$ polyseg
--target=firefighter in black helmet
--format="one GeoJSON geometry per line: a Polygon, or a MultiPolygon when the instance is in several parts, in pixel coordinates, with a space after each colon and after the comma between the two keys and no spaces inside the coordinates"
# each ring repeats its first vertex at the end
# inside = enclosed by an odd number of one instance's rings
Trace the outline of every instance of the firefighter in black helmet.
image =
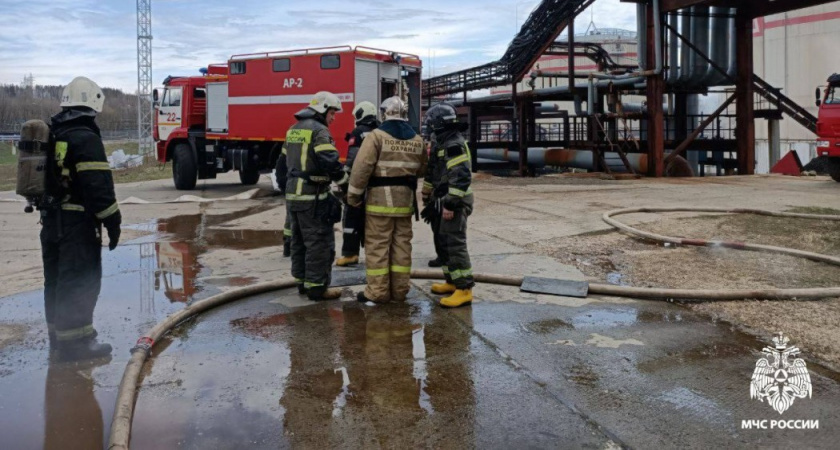
{"type": "Polygon", "coordinates": [[[441,299],[440,305],[446,307],[457,307],[471,303],[474,283],[471,263],[467,247],[467,220],[473,209],[474,200],[471,188],[471,154],[462,133],[467,129],[467,125],[459,122],[454,108],[450,104],[442,103],[429,108],[426,115],[426,123],[433,133],[431,151],[433,152],[434,166],[430,165],[423,191],[426,203],[438,205],[432,211],[432,221],[439,220],[439,233],[444,260],[442,268],[446,277],[446,282],[433,284],[432,292],[436,294],[452,294],[441,299]]]}
{"type": "Polygon", "coordinates": [[[328,127],[342,108],[339,98],[330,92],[318,92],[312,99],[309,105],[294,116],[299,121],[288,130],[277,170],[287,173],[285,192],[288,212],[291,218],[291,244],[292,274],[298,283],[299,293],[307,294],[310,300],[326,300],[340,298],[341,290],[329,288],[332,264],[335,257],[335,238],[333,232],[333,224],[340,220],[340,202],[330,194],[330,183],[334,182],[341,186],[348,182],[349,177],[339,160],[339,155],[328,127]]]}
{"type": "Polygon", "coordinates": [[[77,77],[63,89],[60,106],[63,110],[51,118],[51,130],[54,135],[54,144],[48,155],[48,172],[45,185],[45,198],[41,205],[42,228],[41,237],[45,284],[45,312],[51,348],[57,350],[59,360],[76,360],[109,356],[112,349],[110,345],[98,342],[93,324],[93,314],[101,288],[101,239],[102,225],[107,231],[111,251],[117,246],[120,234],[121,214],[116,200],[112,176],[95,118],[102,110],[105,95],[94,82],[84,77],[77,77]]]}
{"type": "MultiPolygon", "coordinates": [[[[342,223],[343,232],[342,257],[336,261],[336,266],[348,266],[358,264],[361,244],[365,224],[364,205],[359,208],[348,205],[345,205],[342,223]]],[[[348,154],[344,169],[350,174],[354,162],[365,137],[380,125],[377,115],[377,109],[371,102],[363,101],[356,105],[353,111],[356,127],[344,137],[348,144],[348,154]]]]}

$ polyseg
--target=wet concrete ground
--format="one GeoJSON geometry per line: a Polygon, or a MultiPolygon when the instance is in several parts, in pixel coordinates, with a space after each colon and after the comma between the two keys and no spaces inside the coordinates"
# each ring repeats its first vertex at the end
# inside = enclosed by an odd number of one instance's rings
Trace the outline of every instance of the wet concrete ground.
{"type": "MultiPolygon", "coordinates": [[[[430,282],[417,281],[408,303],[366,307],[351,300],[358,287],[346,290],[341,302],[310,303],[293,290],[268,294],[219,308],[188,322],[160,342],[145,368],[135,414],[132,449],[340,447],[731,448],[836,448],[840,376],[809,361],[814,397],[797,400],[782,417],[767,405],[749,398],[750,377],[761,349],[770,342],[737,332],[733,327],[669,303],[595,297],[576,299],[519,293],[514,287],[478,286],[473,307],[442,311],[427,293],[430,282]],[[741,430],[741,420],[820,420],[819,430],[741,430]]],[[[106,440],[119,381],[135,340],[155,323],[195,299],[286,272],[288,262],[279,258],[281,237],[266,202],[140,223],[132,228],[152,233],[104,253],[105,279],[94,322],[102,339],[114,345],[113,358],[89,364],[63,364],[49,361],[40,290],[0,299],[0,325],[23,327],[23,338],[0,348],[0,435],[3,448],[99,448],[106,440]],[[274,270],[267,274],[217,264],[228,252],[251,255],[274,270]],[[242,224],[269,222],[263,227],[242,224]]],[[[580,278],[580,274],[551,260],[525,253],[514,245],[476,233],[471,238],[475,265],[480,271],[580,278]]],[[[428,236],[419,233],[414,245],[419,267],[429,255],[428,236]]]]}
{"type": "MultiPolygon", "coordinates": [[[[311,304],[291,290],[268,294],[214,310],[178,328],[155,348],[155,355],[146,366],[136,409],[132,445],[136,449],[180,448],[375,447],[538,447],[610,448],[616,445],[643,448],[793,446],[833,448],[840,390],[836,374],[812,369],[813,398],[797,400],[784,419],[820,419],[820,431],[742,431],[741,420],[779,418],[766,404],[749,400],[749,379],[763,343],[670,303],[596,301],[587,305],[569,306],[508,302],[506,298],[486,299],[470,308],[443,311],[420,289],[413,289],[409,303],[370,307],[349,300],[311,304]]],[[[103,339],[115,345],[113,360],[81,365],[50,362],[41,316],[41,295],[38,291],[0,303],[0,317],[30,326],[25,344],[4,349],[0,372],[0,432],[5,448],[99,448],[106,436],[119,381],[133,343],[150,325],[183,306],[157,290],[147,297],[139,282],[144,272],[135,255],[147,243],[132,243],[106,256],[106,267],[120,268],[107,276],[95,323],[103,339]]],[[[211,295],[216,288],[205,285],[200,296],[211,295]]],[[[517,296],[516,291],[502,291],[498,295],[517,296]]]]}

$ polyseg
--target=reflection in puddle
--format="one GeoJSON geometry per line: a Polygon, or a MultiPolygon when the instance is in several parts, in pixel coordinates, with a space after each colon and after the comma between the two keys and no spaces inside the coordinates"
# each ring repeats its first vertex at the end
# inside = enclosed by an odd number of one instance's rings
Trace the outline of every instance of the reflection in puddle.
{"type": "MultiPolygon", "coordinates": [[[[475,403],[471,378],[470,333],[453,328],[452,320],[440,320],[439,315],[446,315],[433,308],[427,308],[428,301],[414,297],[409,304],[392,304],[370,308],[350,302],[330,305],[316,304],[273,315],[230,319],[230,324],[237,334],[251,337],[257,341],[282,342],[288,344],[290,368],[282,391],[271,391],[285,412],[282,417],[283,435],[293,447],[352,446],[370,446],[395,447],[413,441],[420,423],[434,423],[434,436],[455,436],[455,444],[471,447],[472,432],[462,433],[461,427],[472,428],[463,418],[464,411],[471,411],[475,403]],[[343,426],[352,426],[352,436],[340,434],[343,426]]],[[[213,441],[224,446],[226,442],[225,412],[216,410],[211,418],[221,423],[213,441]]]]}
{"type": "MultiPolygon", "coordinates": [[[[157,291],[163,282],[166,297],[172,302],[189,302],[200,289],[195,282],[203,268],[199,261],[199,257],[208,251],[216,249],[249,250],[282,245],[283,239],[282,230],[232,230],[212,227],[263,212],[274,207],[268,204],[239,211],[218,215],[199,214],[187,215],[157,220],[155,224],[155,230],[164,239],[154,244],[157,257],[157,267],[154,284],[157,291]]],[[[229,286],[239,286],[246,285],[250,279],[244,278],[240,280],[231,279],[229,286]]]]}

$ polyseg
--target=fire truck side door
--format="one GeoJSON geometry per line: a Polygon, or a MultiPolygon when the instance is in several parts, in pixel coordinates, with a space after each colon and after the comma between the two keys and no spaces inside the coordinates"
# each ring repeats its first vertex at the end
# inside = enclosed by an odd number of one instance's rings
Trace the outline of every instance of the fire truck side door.
{"type": "Polygon", "coordinates": [[[167,87],[164,92],[158,112],[158,129],[160,140],[164,141],[168,140],[170,133],[181,126],[182,116],[182,87],[177,87],[167,87]]]}

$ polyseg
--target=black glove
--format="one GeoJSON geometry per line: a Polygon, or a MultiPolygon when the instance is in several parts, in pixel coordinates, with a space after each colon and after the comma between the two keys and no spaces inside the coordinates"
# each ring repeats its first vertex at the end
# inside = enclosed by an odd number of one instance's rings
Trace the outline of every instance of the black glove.
{"type": "Polygon", "coordinates": [[[120,226],[121,222],[121,214],[118,210],[117,212],[107,218],[103,222],[103,226],[106,228],[109,240],[109,250],[113,250],[117,247],[119,240],[121,232],[120,226]]]}
{"type": "Polygon", "coordinates": [[[426,202],[424,208],[420,211],[420,216],[426,224],[430,224],[432,220],[434,212],[435,214],[434,208],[434,204],[431,202],[426,202]]]}

